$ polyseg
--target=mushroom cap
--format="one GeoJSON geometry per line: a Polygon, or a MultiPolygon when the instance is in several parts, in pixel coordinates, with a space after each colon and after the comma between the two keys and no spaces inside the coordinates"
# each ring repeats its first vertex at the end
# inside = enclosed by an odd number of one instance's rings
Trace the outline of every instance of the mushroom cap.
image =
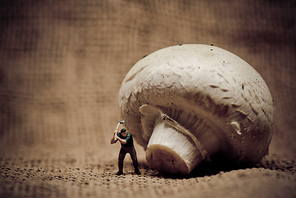
{"type": "Polygon", "coordinates": [[[198,44],[185,44],[181,45],[168,47],[157,51],[139,60],[130,70],[125,77],[121,85],[119,92],[119,106],[121,118],[126,121],[126,128],[133,134],[135,141],[146,149],[148,142],[153,131],[145,128],[141,122],[141,116],[140,107],[147,104],[159,108],[177,121],[190,131],[190,124],[186,123],[186,119],[181,120],[180,116],[169,115],[172,112],[184,113],[198,119],[202,119],[212,128],[220,143],[220,150],[230,159],[239,162],[255,163],[262,159],[268,152],[268,148],[273,134],[274,108],[272,97],[265,82],[258,72],[246,62],[237,56],[223,49],[213,46],[198,44]]]}

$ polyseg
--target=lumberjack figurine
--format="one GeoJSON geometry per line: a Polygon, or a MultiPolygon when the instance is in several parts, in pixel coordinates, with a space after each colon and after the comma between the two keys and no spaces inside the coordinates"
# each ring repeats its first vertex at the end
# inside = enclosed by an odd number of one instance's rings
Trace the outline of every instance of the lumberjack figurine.
{"type": "Polygon", "coordinates": [[[118,133],[118,130],[113,131],[115,132],[112,138],[110,143],[113,144],[117,142],[118,140],[121,144],[121,148],[119,153],[118,162],[118,166],[119,170],[116,174],[116,175],[120,175],[123,174],[123,163],[126,153],[129,153],[133,162],[133,164],[135,171],[136,174],[140,175],[141,173],[138,168],[138,163],[137,158],[136,151],[134,147],[132,134],[128,132],[127,132],[125,128],[121,129],[120,133],[118,133]]]}

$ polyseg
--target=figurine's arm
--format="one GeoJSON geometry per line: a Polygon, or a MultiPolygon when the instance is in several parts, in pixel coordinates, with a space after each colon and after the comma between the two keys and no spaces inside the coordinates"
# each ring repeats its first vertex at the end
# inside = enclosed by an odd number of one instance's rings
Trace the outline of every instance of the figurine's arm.
{"type": "Polygon", "coordinates": [[[126,140],[122,139],[116,135],[115,136],[120,143],[122,144],[126,144],[128,142],[126,140]]]}
{"type": "Polygon", "coordinates": [[[118,139],[118,136],[116,135],[118,131],[116,130],[115,130],[112,138],[110,142],[112,144],[116,143],[118,139]]]}

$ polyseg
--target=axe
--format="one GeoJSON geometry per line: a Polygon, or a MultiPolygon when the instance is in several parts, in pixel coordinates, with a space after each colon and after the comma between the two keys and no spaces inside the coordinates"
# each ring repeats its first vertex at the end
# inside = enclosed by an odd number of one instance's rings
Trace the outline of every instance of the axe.
{"type": "MultiPolygon", "coordinates": [[[[118,131],[120,124],[124,124],[125,120],[121,120],[123,121],[118,121],[117,126],[115,131],[118,131]]],[[[114,138],[115,142],[117,140],[115,136],[114,138]]],[[[115,133],[116,135],[116,132],[115,133]]]]}

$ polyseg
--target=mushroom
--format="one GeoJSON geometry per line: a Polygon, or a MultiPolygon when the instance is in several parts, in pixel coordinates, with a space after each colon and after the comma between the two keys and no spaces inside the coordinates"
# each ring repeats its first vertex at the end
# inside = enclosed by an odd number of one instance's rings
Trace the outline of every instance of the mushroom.
{"type": "Polygon", "coordinates": [[[187,44],[164,48],[144,57],[133,66],[124,78],[119,91],[119,106],[121,119],[126,121],[126,127],[133,135],[137,143],[144,147],[146,151],[146,160],[150,166],[165,175],[186,175],[202,161],[207,160],[214,154],[222,154],[226,159],[239,164],[246,163],[250,164],[258,162],[267,154],[273,133],[274,109],[272,97],[264,80],[249,64],[237,56],[223,49],[213,46],[198,44],[187,44]]]}

